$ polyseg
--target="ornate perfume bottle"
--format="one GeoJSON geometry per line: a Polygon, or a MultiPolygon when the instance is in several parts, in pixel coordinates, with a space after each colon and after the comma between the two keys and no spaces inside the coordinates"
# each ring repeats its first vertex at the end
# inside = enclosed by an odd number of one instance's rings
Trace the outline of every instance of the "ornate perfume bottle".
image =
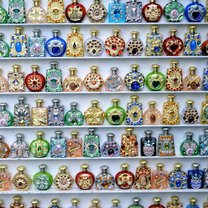
{"type": "Polygon", "coordinates": [[[164,208],[166,207],[160,204],[161,200],[162,199],[158,197],[154,197],[153,200],[154,204],[151,205],[147,208],[164,208]]]}
{"type": "Polygon", "coordinates": [[[142,2],[137,0],[128,0],[126,3],[126,22],[134,23],[137,22],[139,23],[142,22],[142,2]]]}
{"type": "Polygon", "coordinates": [[[6,127],[13,126],[14,117],[13,117],[12,113],[8,110],[7,109],[7,103],[0,103],[0,127],[6,127]]]}
{"type": "Polygon", "coordinates": [[[116,199],[112,199],[112,207],[110,208],[122,208],[120,205],[120,200],[116,199]]]}
{"type": "Polygon", "coordinates": [[[208,156],[208,129],[204,129],[203,131],[204,133],[203,135],[199,135],[199,154],[202,156],[208,156]]]}
{"type": "Polygon", "coordinates": [[[11,190],[12,186],[11,174],[7,171],[7,165],[1,164],[0,167],[0,182],[1,180],[0,187],[0,191],[6,191],[11,190]]]}
{"type": "Polygon", "coordinates": [[[183,204],[179,201],[179,197],[177,196],[172,196],[171,199],[171,201],[167,203],[167,208],[182,208],[183,206],[183,204]]]}
{"type": "MultiPolygon", "coordinates": [[[[105,49],[106,53],[110,56],[121,56],[123,54],[125,47],[125,43],[124,39],[120,37],[120,30],[118,29],[113,29],[112,32],[113,30],[113,35],[109,37],[105,40],[105,49]]],[[[117,1],[119,0],[114,0],[117,1]]]]}
{"type": "Polygon", "coordinates": [[[197,199],[193,197],[191,198],[190,199],[190,204],[185,207],[187,208],[199,208],[199,205],[197,205],[197,199]]]}
{"type": "Polygon", "coordinates": [[[66,138],[62,136],[63,132],[61,131],[55,131],[55,136],[53,137],[51,137],[50,144],[50,154],[52,158],[64,158],[66,157],[67,145],[66,138]]]}
{"type": "Polygon", "coordinates": [[[23,27],[15,27],[15,33],[11,35],[10,42],[10,57],[26,57],[28,54],[27,42],[27,38],[26,34],[23,34],[23,27]]]}
{"type": "Polygon", "coordinates": [[[202,90],[208,91],[208,66],[205,68],[204,69],[202,79],[202,90]]]}
{"type": "Polygon", "coordinates": [[[0,136],[0,158],[8,158],[10,153],[10,148],[8,144],[4,141],[4,137],[1,135],[0,136]]]}
{"type": "Polygon", "coordinates": [[[71,200],[72,206],[68,207],[71,208],[81,208],[77,205],[79,204],[79,199],[75,198],[74,198],[71,200]]]}
{"type": "Polygon", "coordinates": [[[196,74],[197,68],[193,66],[189,67],[189,73],[184,79],[184,90],[200,90],[201,88],[201,78],[200,76],[196,74]]]}
{"type": "Polygon", "coordinates": [[[208,95],[206,95],[206,100],[202,102],[201,108],[200,123],[203,124],[208,124],[208,95]]]}
{"type": "Polygon", "coordinates": [[[59,205],[59,199],[55,198],[51,200],[51,206],[47,207],[50,208],[61,208],[59,205]]]}
{"type": "Polygon", "coordinates": [[[156,138],[152,136],[152,132],[153,133],[151,130],[145,130],[145,137],[142,137],[141,140],[141,156],[156,156],[156,138]]]}
{"type": "Polygon", "coordinates": [[[142,200],[138,197],[134,197],[133,199],[132,197],[133,205],[132,203],[129,207],[128,205],[128,208],[145,208],[140,204],[140,200],[142,200]]]}
{"type": "Polygon", "coordinates": [[[0,33],[0,57],[9,57],[10,49],[10,48],[7,42],[4,41],[4,34],[2,33],[0,33]]]}
{"type": "Polygon", "coordinates": [[[88,208],[101,208],[100,204],[100,200],[98,199],[95,199],[91,200],[91,206],[88,208]]]}
{"type": "Polygon", "coordinates": [[[29,208],[40,208],[39,205],[39,200],[35,199],[34,198],[31,202],[31,207],[29,208]]]}
{"type": "Polygon", "coordinates": [[[192,165],[193,169],[192,170],[188,170],[188,188],[191,189],[199,189],[203,188],[203,177],[204,173],[203,170],[201,170],[199,169],[200,165],[199,163],[193,163],[192,165]]]}
{"type": "Polygon", "coordinates": [[[203,188],[206,189],[208,188],[208,168],[204,168],[203,171],[204,171],[203,184],[203,188]]]}
{"type": "MultiPolygon", "coordinates": [[[[207,56],[208,56],[208,39],[204,41],[201,46],[202,51],[202,55],[207,56]]],[[[207,32],[207,36],[208,38],[208,34],[207,32]]]]}
{"type": "Polygon", "coordinates": [[[13,198],[13,203],[10,204],[10,208],[24,208],[24,204],[22,202],[22,197],[19,195],[15,195],[13,198]]]}
{"type": "Polygon", "coordinates": [[[80,138],[78,138],[78,132],[76,131],[72,131],[71,134],[71,138],[67,139],[67,157],[81,157],[83,156],[82,149],[82,139],[80,138]]]}
{"type": "Polygon", "coordinates": [[[112,0],[114,1],[113,3],[109,3],[108,6],[108,19],[110,23],[124,23],[125,21],[126,10],[125,9],[125,5],[124,3],[120,3],[120,0],[112,0]]]}
{"type": "Polygon", "coordinates": [[[8,18],[8,14],[5,8],[2,7],[2,0],[0,2],[0,24],[8,23],[7,22],[8,18]]]}
{"type": "Polygon", "coordinates": [[[100,147],[100,139],[99,135],[95,134],[95,129],[91,128],[89,130],[89,134],[85,135],[84,138],[84,145],[83,156],[86,157],[94,158],[95,157],[99,157],[101,156],[100,147]]]}

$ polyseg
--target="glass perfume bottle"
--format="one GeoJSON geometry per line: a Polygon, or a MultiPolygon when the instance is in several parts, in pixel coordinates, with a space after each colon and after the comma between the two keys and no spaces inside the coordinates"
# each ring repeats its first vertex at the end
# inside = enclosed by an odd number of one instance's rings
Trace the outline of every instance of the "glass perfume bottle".
{"type": "Polygon", "coordinates": [[[101,153],[102,157],[118,157],[120,154],[120,148],[118,143],[114,140],[115,134],[111,133],[108,133],[107,136],[107,141],[104,142],[101,148],[101,153]]]}
{"type": "Polygon", "coordinates": [[[11,174],[7,171],[7,165],[1,164],[0,167],[0,182],[1,180],[0,187],[0,191],[6,191],[11,190],[12,186],[11,174]]]}
{"type": "Polygon", "coordinates": [[[174,170],[169,173],[169,185],[171,189],[187,189],[188,187],[188,178],[187,173],[182,170],[181,171],[182,165],[181,163],[175,163],[174,166],[174,170]]]}
{"type": "Polygon", "coordinates": [[[129,166],[127,163],[123,163],[121,166],[122,170],[117,173],[115,177],[115,181],[117,185],[120,189],[125,189],[123,190],[130,189],[131,189],[134,183],[134,178],[135,180],[134,174],[128,170],[129,166]]]}
{"type": "Polygon", "coordinates": [[[113,3],[109,3],[108,6],[108,21],[111,23],[124,23],[125,21],[126,10],[125,9],[125,5],[124,3],[120,3],[120,0],[113,0],[113,3]]]}
{"type": "MultiPolygon", "coordinates": [[[[0,33],[0,57],[9,57],[10,49],[10,48],[7,42],[4,41],[4,34],[2,33],[0,33]]],[[[0,11],[1,13],[1,9],[0,11]]]]}
{"type": "Polygon", "coordinates": [[[180,149],[181,155],[186,156],[194,156],[199,154],[199,146],[197,142],[193,139],[193,135],[195,135],[191,132],[186,132],[186,138],[182,143],[180,147],[180,149]]]}
{"type": "MultiPolygon", "coordinates": [[[[105,40],[105,49],[106,53],[110,56],[121,56],[123,54],[125,47],[125,42],[123,38],[121,37],[120,36],[120,30],[118,29],[113,29],[112,32],[113,30],[113,35],[109,37],[105,40]]],[[[119,0],[114,0],[117,1],[119,0]]]]}
{"type": "MultiPolygon", "coordinates": [[[[151,176],[151,188],[153,189],[157,189],[161,190],[169,188],[168,187],[168,173],[165,169],[164,171],[164,164],[162,163],[157,163],[157,170],[153,170],[151,176]]],[[[152,208],[154,208],[153,206],[152,208]]]]}
{"type": "Polygon", "coordinates": [[[25,208],[24,203],[22,203],[22,197],[19,195],[15,195],[13,198],[13,203],[10,204],[10,208],[24,208],[24,206],[25,208]]]}
{"type": "Polygon", "coordinates": [[[184,55],[187,56],[200,56],[202,55],[201,44],[201,37],[200,33],[197,33],[196,30],[196,26],[189,26],[189,32],[185,33],[184,50],[184,55]]]}
{"type": "Polygon", "coordinates": [[[0,127],[6,127],[13,126],[14,118],[12,114],[7,108],[7,103],[0,103],[0,127]]]}
{"type": "Polygon", "coordinates": [[[206,100],[202,102],[201,108],[200,123],[203,124],[208,124],[208,95],[206,95],[206,100]]]}
{"type": "Polygon", "coordinates": [[[126,22],[134,23],[137,22],[139,23],[142,22],[142,2],[137,0],[128,0],[126,3],[126,22]]]}
{"type": "Polygon", "coordinates": [[[0,24],[4,24],[7,23],[8,18],[8,14],[6,10],[2,5],[2,0],[0,2],[0,24]]]}
{"type": "Polygon", "coordinates": [[[45,107],[43,107],[43,101],[42,99],[38,99],[34,102],[36,102],[36,107],[32,107],[31,110],[32,122],[32,126],[47,126],[48,124],[48,109],[45,107]]]}
{"type": "Polygon", "coordinates": [[[199,154],[202,156],[208,156],[208,129],[204,129],[203,132],[204,134],[203,135],[199,135],[199,154]]]}
{"type": "Polygon", "coordinates": [[[29,208],[40,208],[39,205],[39,200],[35,199],[34,198],[31,202],[31,207],[29,208]]]}
{"type": "Polygon", "coordinates": [[[191,198],[190,199],[190,204],[185,207],[187,208],[199,208],[199,205],[197,205],[197,199],[193,197],[191,198]]]}
{"type": "Polygon", "coordinates": [[[42,57],[46,56],[45,46],[46,38],[45,36],[41,36],[41,31],[38,29],[34,29],[33,32],[33,36],[29,36],[28,41],[28,56],[33,57],[42,57]]]}
{"type": "MultiPolygon", "coordinates": [[[[132,32],[131,33],[131,38],[127,43],[127,47],[128,55],[131,56],[141,56],[144,50],[144,46],[142,40],[137,36],[139,36],[139,32],[135,31],[134,31],[132,32]]],[[[130,1],[134,1],[136,0],[132,0],[130,1]]]]}
{"type": "Polygon", "coordinates": [[[138,197],[134,197],[133,199],[132,197],[133,205],[132,203],[129,207],[128,205],[128,208],[145,208],[140,204],[140,200],[142,200],[138,197]]]}
{"type": "Polygon", "coordinates": [[[8,144],[4,141],[4,137],[1,135],[0,136],[0,158],[8,158],[10,153],[10,148],[8,144]]]}
{"type": "Polygon", "coordinates": [[[89,172],[88,170],[89,166],[87,164],[83,164],[81,165],[82,171],[77,174],[76,175],[75,180],[78,187],[79,188],[82,190],[88,190],[92,188],[94,184],[95,180],[95,178],[93,174],[94,173],[89,172]]]}
{"type": "Polygon", "coordinates": [[[66,126],[82,126],[84,122],[84,116],[81,111],[80,111],[76,108],[78,108],[78,103],[76,102],[71,102],[70,105],[71,105],[71,109],[65,114],[64,118],[64,122],[66,126]]]}
{"type": "Polygon", "coordinates": [[[122,134],[121,143],[120,156],[123,157],[137,157],[138,155],[138,145],[137,138],[136,134],[133,134],[133,129],[131,128],[126,128],[126,133],[124,134],[122,134]]]}
{"type": "Polygon", "coordinates": [[[126,113],[124,109],[118,105],[120,101],[121,100],[113,98],[115,99],[112,99],[113,106],[109,107],[106,112],[106,118],[109,124],[112,125],[121,125],[124,121],[126,117],[126,113]]]}
{"type": "Polygon", "coordinates": [[[116,199],[112,199],[112,204],[111,208],[122,208],[120,205],[120,200],[116,199]]]}
{"type": "Polygon", "coordinates": [[[158,26],[152,26],[151,29],[152,27],[152,32],[147,34],[146,40],[146,44],[145,55],[148,56],[162,56],[163,54],[163,37],[161,33],[158,33],[158,26]]]}
{"type": "Polygon", "coordinates": [[[138,71],[139,65],[135,64],[132,64],[131,67],[131,72],[127,73],[124,79],[125,83],[126,86],[128,90],[133,91],[139,91],[143,89],[145,82],[145,78],[143,74],[139,72],[138,71]]]}
{"type": "Polygon", "coordinates": [[[197,72],[197,68],[193,66],[189,67],[189,73],[184,79],[184,90],[200,90],[201,88],[201,78],[198,74],[197,76],[196,70],[197,72]]]}
{"type": "Polygon", "coordinates": [[[164,206],[160,204],[161,200],[162,199],[158,197],[154,197],[153,200],[154,204],[151,205],[147,208],[166,208],[164,206]]]}
{"type": "Polygon", "coordinates": [[[132,95],[131,98],[131,102],[127,103],[126,118],[126,124],[129,125],[142,125],[143,123],[143,106],[141,102],[138,102],[139,96],[135,95],[132,95]]]}
{"type": "Polygon", "coordinates": [[[11,147],[9,148],[11,149],[10,153],[10,157],[13,158],[29,158],[30,154],[30,148],[28,144],[24,141],[24,135],[20,133],[19,133],[17,134],[16,135],[16,141],[12,143],[11,147]]]}
{"type": "Polygon", "coordinates": [[[95,130],[94,128],[90,128],[89,130],[89,134],[85,135],[84,138],[84,145],[83,156],[86,157],[92,158],[96,157],[100,157],[101,156],[100,145],[100,139],[99,135],[95,134],[95,130]]]}
{"type": "Polygon", "coordinates": [[[11,35],[10,42],[10,57],[26,57],[28,55],[27,38],[26,34],[23,34],[23,27],[15,27],[15,33],[11,35]]]}
{"type": "Polygon", "coordinates": [[[71,208],[81,208],[77,205],[79,204],[79,199],[75,198],[74,198],[71,200],[72,206],[68,207],[71,208]]]}
{"type": "Polygon", "coordinates": [[[169,129],[168,127],[164,127],[163,129],[163,133],[159,135],[158,142],[158,152],[159,156],[175,156],[175,148],[174,139],[174,135],[169,133],[169,129]]]}
{"type": "Polygon", "coordinates": [[[51,206],[47,207],[50,208],[61,208],[59,205],[59,199],[55,198],[51,200],[51,206]]]}
{"type": "Polygon", "coordinates": [[[179,197],[177,196],[172,196],[171,199],[171,201],[167,203],[167,208],[182,208],[183,206],[183,202],[182,204],[179,200],[179,197]]]}
{"type": "Polygon", "coordinates": [[[191,189],[199,189],[203,188],[203,177],[204,173],[203,170],[201,170],[199,169],[200,165],[199,163],[193,163],[192,165],[193,169],[192,170],[188,170],[188,188],[191,189]]]}
{"type": "MultiPolygon", "coordinates": [[[[202,43],[201,47],[202,51],[202,55],[207,56],[208,56],[208,39],[207,39],[202,43]]],[[[208,38],[208,34],[207,32],[207,36],[208,38]]]]}
{"type": "Polygon", "coordinates": [[[48,106],[48,126],[64,126],[64,106],[59,104],[60,102],[60,100],[58,99],[53,99],[52,101],[53,105],[52,106],[48,106]]]}
{"type": "Polygon", "coordinates": [[[140,141],[141,141],[141,156],[156,156],[156,138],[152,136],[152,133],[154,133],[150,130],[145,130],[145,137],[142,137],[140,141]]]}
{"type": "Polygon", "coordinates": [[[63,132],[61,131],[55,131],[55,136],[53,137],[51,137],[50,142],[50,156],[53,158],[64,158],[66,157],[67,145],[66,141],[66,137],[64,137],[62,136],[63,132]]]}
{"type": "Polygon", "coordinates": [[[41,0],[33,0],[34,5],[32,6],[34,7],[30,8],[27,14],[27,23],[46,23],[47,21],[47,14],[46,10],[42,7],[40,6],[41,2],[41,0]]]}
{"type": "Polygon", "coordinates": [[[204,168],[203,170],[204,172],[203,183],[203,187],[204,189],[208,189],[208,168],[204,168]]]}
{"type": "Polygon", "coordinates": [[[202,82],[202,90],[207,91],[208,91],[208,66],[206,68],[205,67],[203,71],[202,82]]]}
{"type": "Polygon", "coordinates": [[[95,100],[92,100],[91,104],[92,103],[91,107],[90,107],[84,112],[84,116],[86,124],[89,125],[102,125],[104,123],[105,117],[105,113],[99,106],[99,101],[95,100]]]}
{"type": "Polygon", "coordinates": [[[97,190],[113,190],[115,186],[115,181],[113,175],[111,175],[108,171],[109,167],[105,165],[104,165],[100,167],[102,172],[99,174],[97,176],[95,180],[95,185],[97,190]]]}
{"type": "Polygon", "coordinates": [[[53,178],[51,174],[47,172],[46,171],[47,166],[46,164],[42,164],[40,165],[39,166],[40,172],[36,173],[33,177],[33,183],[36,188],[41,191],[48,190],[51,186],[53,182],[53,178]]]}
{"type": "Polygon", "coordinates": [[[181,22],[183,20],[184,16],[184,7],[180,2],[179,4],[178,0],[171,0],[170,2],[165,5],[164,10],[164,15],[169,22],[181,22]]]}
{"type": "Polygon", "coordinates": [[[99,32],[97,31],[99,30],[92,29],[91,32],[91,37],[86,40],[84,44],[86,53],[89,56],[101,56],[103,52],[104,48],[104,43],[101,39],[97,37],[99,32]]]}
{"type": "Polygon", "coordinates": [[[198,112],[195,106],[194,105],[194,101],[192,100],[187,100],[186,103],[187,106],[183,109],[182,114],[182,119],[185,124],[195,124],[199,123],[199,117],[200,117],[198,112]]]}
{"type": "Polygon", "coordinates": [[[45,48],[48,54],[52,57],[60,57],[64,56],[65,52],[66,52],[66,48],[67,46],[65,40],[59,37],[60,31],[58,30],[53,30],[52,33],[53,33],[53,37],[46,41],[45,48]]]}
{"type": "Polygon", "coordinates": [[[91,206],[88,208],[101,208],[100,204],[100,200],[98,199],[95,199],[91,200],[91,206]]]}

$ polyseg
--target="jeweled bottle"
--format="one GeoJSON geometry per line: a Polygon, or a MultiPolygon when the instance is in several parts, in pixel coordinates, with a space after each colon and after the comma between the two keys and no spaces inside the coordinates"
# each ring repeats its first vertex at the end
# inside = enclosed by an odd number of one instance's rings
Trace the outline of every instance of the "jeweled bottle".
{"type": "Polygon", "coordinates": [[[208,124],[208,95],[206,95],[206,100],[202,102],[201,108],[200,123],[203,124],[208,124]]]}
{"type": "Polygon", "coordinates": [[[202,90],[208,91],[208,67],[204,68],[202,79],[202,90]]]}
{"type": "Polygon", "coordinates": [[[208,156],[208,129],[204,129],[203,131],[204,133],[203,135],[199,135],[199,154],[202,156],[208,156]]]}
{"type": "Polygon", "coordinates": [[[22,197],[19,195],[15,195],[13,198],[13,203],[10,204],[10,208],[24,208],[25,207],[23,203],[22,202],[22,197]]]}
{"type": "Polygon", "coordinates": [[[195,135],[191,132],[186,132],[186,138],[182,143],[180,147],[180,149],[181,155],[186,156],[194,156],[199,154],[199,146],[197,142],[193,139],[193,135],[195,135]]]}
{"type": "Polygon", "coordinates": [[[0,167],[0,182],[1,180],[0,187],[0,191],[6,191],[11,190],[12,186],[12,182],[11,175],[7,170],[7,165],[1,164],[0,167]]]}
{"type": "Polygon", "coordinates": [[[125,5],[124,3],[120,3],[120,0],[112,0],[113,2],[114,3],[109,3],[108,6],[108,21],[111,23],[124,23],[125,21],[126,10],[125,9],[125,5]]]}
{"type": "Polygon", "coordinates": [[[154,133],[150,130],[145,130],[145,137],[142,137],[140,141],[141,141],[141,156],[156,156],[156,138],[152,136],[152,133],[154,133]]]}
{"type": "Polygon", "coordinates": [[[100,204],[100,200],[98,199],[95,199],[91,200],[91,206],[88,208],[101,208],[100,204]]]}
{"type": "MultiPolygon", "coordinates": [[[[202,51],[202,55],[207,56],[208,56],[208,39],[204,41],[201,46],[202,51]]],[[[208,32],[207,35],[208,37],[208,32]]]]}
{"type": "Polygon", "coordinates": [[[60,57],[64,56],[64,55],[66,51],[67,44],[66,44],[65,40],[59,37],[60,31],[58,30],[53,30],[52,33],[53,33],[53,37],[46,41],[45,48],[48,54],[52,57],[60,57]]]}
{"type": "Polygon", "coordinates": [[[59,205],[59,199],[55,198],[54,197],[51,201],[51,206],[47,207],[50,208],[61,208],[59,205]]]}
{"type": "Polygon", "coordinates": [[[79,204],[79,199],[75,198],[74,198],[71,200],[72,206],[68,207],[71,208],[81,208],[77,205],[79,204]]]}
{"type": "Polygon", "coordinates": [[[53,178],[51,174],[47,172],[46,171],[47,166],[46,164],[42,164],[40,165],[39,166],[40,172],[36,173],[33,177],[33,183],[36,188],[41,191],[48,190],[51,186],[53,182],[53,178]]]}
{"type": "Polygon", "coordinates": [[[182,170],[181,171],[182,165],[181,163],[175,163],[174,166],[174,170],[169,173],[169,185],[171,189],[187,189],[188,187],[188,178],[187,173],[182,170]]]}
{"type": "Polygon", "coordinates": [[[203,183],[203,187],[204,189],[208,189],[208,168],[204,168],[203,170],[204,172],[203,183]]]}
{"type": "Polygon", "coordinates": [[[4,137],[1,135],[0,136],[0,158],[8,158],[10,153],[10,148],[8,144],[4,141],[4,137]]]}
{"type": "Polygon", "coordinates": [[[32,73],[28,74],[25,78],[25,84],[27,87],[29,91],[34,92],[38,92],[42,91],[45,85],[45,78],[43,74],[39,73],[39,69],[40,69],[38,65],[33,65],[31,66],[32,70],[32,73]]]}
{"type": "Polygon", "coordinates": [[[112,199],[112,207],[110,208],[123,208],[118,204],[120,204],[120,200],[116,199],[112,199]]]}
{"type": "Polygon", "coordinates": [[[161,33],[158,33],[158,26],[152,26],[151,29],[152,27],[152,32],[147,34],[146,40],[146,44],[145,55],[148,56],[162,56],[163,54],[163,37],[161,33]]]}
{"type": "Polygon", "coordinates": [[[203,188],[203,180],[204,174],[203,170],[201,170],[199,169],[200,165],[199,163],[193,163],[192,165],[193,169],[192,170],[188,170],[188,188],[191,189],[199,189],[203,188]]]}
{"type": "Polygon", "coordinates": [[[182,208],[183,206],[183,202],[182,204],[179,200],[179,197],[177,196],[172,196],[171,199],[171,201],[167,203],[167,208],[182,208]]]}
{"type": "Polygon", "coordinates": [[[92,158],[96,157],[100,157],[101,156],[100,147],[100,139],[99,135],[95,134],[95,129],[91,128],[89,130],[89,134],[85,135],[84,138],[84,145],[83,156],[86,157],[92,158]]]}
{"type": "Polygon", "coordinates": [[[131,128],[126,128],[126,133],[124,134],[122,134],[121,143],[120,156],[125,157],[137,157],[138,155],[138,143],[136,134],[133,134],[133,129],[131,128]]]}
{"type": "Polygon", "coordinates": [[[161,200],[162,199],[158,197],[154,197],[153,200],[154,204],[151,205],[147,208],[164,208],[166,207],[160,204],[161,200]]]}
{"type": "Polygon", "coordinates": [[[6,127],[13,126],[14,118],[12,114],[8,109],[7,111],[7,103],[0,103],[0,127],[6,127]]]}
{"type": "Polygon", "coordinates": [[[41,2],[41,0],[33,0],[33,4],[34,4],[32,8],[31,7],[27,13],[27,23],[46,23],[47,21],[47,14],[46,10],[42,7],[40,6],[41,2]]]}
{"type": "Polygon", "coordinates": [[[8,18],[8,14],[6,10],[6,8],[5,10],[2,6],[2,0],[0,2],[0,24],[8,23],[7,22],[8,18]]]}
{"type": "Polygon", "coordinates": [[[33,32],[33,36],[29,36],[28,41],[28,56],[33,57],[42,57],[46,56],[45,46],[46,38],[45,36],[41,36],[41,31],[38,29],[34,29],[33,32]]]}
{"type": "Polygon", "coordinates": [[[39,200],[35,199],[34,198],[31,202],[31,207],[29,208],[40,208],[39,205],[39,200]]]}
{"type": "Polygon", "coordinates": [[[53,137],[51,137],[50,142],[50,156],[53,158],[65,158],[66,156],[67,148],[66,137],[64,137],[62,136],[63,132],[61,131],[55,131],[55,136],[53,137]]]}
{"type": "Polygon", "coordinates": [[[201,44],[201,37],[200,33],[197,33],[196,30],[196,26],[189,26],[189,32],[185,33],[184,50],[184,55],[187,56],[200,56],[202,55],[201,44]]]}
{"type": "Polygon", "coordinates": [[[197,199],[193,197],[191,198],[190,199],[190,204],[185,207],[188,208],[200,208],[199,204],[198,206],[197,203],[197,199]]]}
{"type": "Polygon", "coordinates": [[[11,35],[10,42],[10,57],[26,57],[28,55],[28,51],[27,38],[26,34],[23,34],[23,27],[15,27],[15,33],[11,35]]]}
{"type": "Polygon", "coordinates": [[[196,74],[197,68],[193,66],[189,67],[189,73],[184,79],[184,90],[200,90],[201,88],[201,78],[200,76],[196,74]]]}
{"type": "Polygon", "coordinates": [[[137,22],[139,23],[142,22],[142,2],[137,0],[128,0],[126,3],[126,22],[134,23],[137,22]]]}
{"type": "MultiPolygon", "coordinates": [[[[112,32],[113,30],[113,35],[109,37],[105,40],[105,49],[106,53],[110,56],[121,56],[123,54],[125,47],[125,43],[124,39],[120,37],[120,30],[118,29],[113,29],[112,32]]],[[[117,1],[119,0],[114,0],[117,1]]]]}
{"type": "Polygon", "coordinates": [[[2,33],[0,33],[0,57],[9,57],[10,49],[10,48],[7,42],[4,41],[4,34],[2,33]]]}
{"type": "Polygon", "coordinates": [[[115,181],[117,185],[120,189],[125,189],[123,190],[130,189],[131,189],[134,183],[134,178],[135,180],[134,174],[128,170],[129,165],[127,163],[123,163],[121,166],[122,170],[117,173],[115,177],[115,181]]]}
{"type": "Polygon", "coordinates": [[[132,203],[129,207],[128,205],[128,208],[145,208],[140,204],[140,200],[142,200],[138,197],[134,197],[133,199],[132,197],[133,205],[132,203]]]}

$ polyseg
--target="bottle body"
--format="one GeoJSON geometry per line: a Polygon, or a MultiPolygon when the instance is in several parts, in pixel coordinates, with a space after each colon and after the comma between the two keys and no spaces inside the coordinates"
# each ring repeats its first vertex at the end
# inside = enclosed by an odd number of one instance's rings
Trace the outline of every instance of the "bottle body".
{"type": "Polygon", "coordinates": [[[82,139],[80,138],[75,138],[71,137],[73,138],[67,139],[67,157],[83,157],[82,148],[82,139]]]}
{"type": "Polygon", "coordinates": [[[204,68],[202,79],[202,90],[203,90],[207,91],[208,89],[208,67],[206,68],[204,68]]]}
{"type": "Polygon", "coordinates": [[[199,135],[199,154],[202,156],[208,155],[208,146],[207,139],[208,141],[208,136],[206,132],[207,132],[207,129],[204,129],[204,133],[203,135],[199,135]]]}
{"type": "Polygon", "coordinates": [[[12,114],[8,109],[7,111],[6,105],[7,107],[6,103],[0,103],[0,127],[6,127],[13,126],[14,120],[14,118],[12,114]]]}
{"type": "Polygon", "coordinates": [[[134,23],[137,22],[139,23],[142,22],[142,2],[140,1],[132,1],[130,0],[126,2],[126,22],[134,23]]]}
{"type": "Polygon", "coordinates": [[[125,21],[125,15],[126,11],[125,8],[125,4],[123,3],[118,2],[120,1],[114,1],[114,3],[109,3],[108,6],[108,19],[110,23],[124,23],[125,21]]]}
{"type": "Polygon", "coordinates": [[[35,107],[31,108],[32,124],[34,126],[47,126],[48,124],[48,109],[44,107],[35,107]]]}
{"type": "Polygon", "coordinates": [[[196,169],[192,170],[188,170],[188,188],[191,189],[199,189],[203,188],[203,178],[204,174],[203,170],[198,170],[200,169],[195,170],[196,169]]]}
{"type": "Polygon", "coordinates": [[[9,57],[10,52],[10,48],[8,44],[9,43],[7,43],[2,39],[0,37],[0,57],[9,57]]]}
{"type": "Polygon", "coordinates": [[[156,156],[156,138],[151,136],[152,135],[146,135],[146,136],[141,138],[141,156],[148,156],[146,157],[152,156],[156,156]]]}

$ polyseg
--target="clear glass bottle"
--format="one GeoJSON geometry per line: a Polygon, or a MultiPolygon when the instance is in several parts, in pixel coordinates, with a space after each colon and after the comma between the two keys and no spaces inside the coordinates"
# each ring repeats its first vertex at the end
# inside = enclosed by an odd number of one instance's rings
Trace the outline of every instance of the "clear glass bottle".
{"type": "Polygon", "coordinates": [[[141,199],[138,197],[134,197],[133,199],[132,197],[133,205],[132,203],[129,207],[128,205],[128,208],[143,208],[145,207],[141,205],[140,202],[141,199]]]}
{"type": "Polygon", "coordinates": [[[22,204],[22,196],[18,195],[15,195],[13,198],[13,203],[10,204],[10,208],[24,208],[25,206],[23,202],[22,204]]]}
{"type": "Polygon", "coordinates": [[[206,100],[202,102],[201,107],[201,108],[200,123],[203,124],[208,124],[208,95],[206,95],[206,100]]]}
{"type": "Polygon", "coordinates": [[[193,169],[192,170],[188,170],[188,188],[191,189],[199,189],[203,188],[203,180],[204,174],[203,170],[201,170],[199,169],[200,165],[199,163],[193,163],[192,165],[193,169]]]}
{"type": "MultiPolygon", "coordinates": [[[[207,39],[202,43],[201,47],[202,51],[202,55],[207,56],[208,56],[208,39],[207,39]]],[[[207,36],[208,38],[208,34],[207,32],[207,36]]]]}
{"type": "Polygon", "coordinates": [[[203,135],[199,135],[199,154],[202,156],[208,156],[208,130],[207,128],[203,130],[204,135],[203,133],[203,135]]]}
{"type": "Polygon", "coordinates": [[[101,208],[100,204],[100,200],[98,199],[95,199],[91,200],[91,206],[88,208],[101,208]]]}
{"type": "Polygon", "coordinates": [[[205,67],[203,71],[202,82],[202,90],[207,91],[208,91],[208,64],[207,67],[205,67]]]}
{"type": "Polygon", "coordinates": [[[7,170],[7,165],[1,164],[0,167],[0,182],[1,180],[0,187],[0,191],[8,191],[12,189],[12,182],[11,175],[7,170]]]}
{"type": "Polygon", "coordinates": [[[9,84],[6,78],[2,76],[3,72],[1,68],[0,69],[0,93],[4,92],[8,92],[9,90],[9,84]]]}
{"type": "Polygon", "coordinates": [[[47,207],[50,208],[61,208],[59,205],[59,199],[55,198],[54,197],[51,201],[51,206],[47,207]]]}
{"type": "Polygon", "coordinates": [[[0,158],[8,158],[10,153],[10,148],[8,144],[4,141],[4,137],[1,135],[0,136],[0,158]]]}
{"type": "Polygon", "coordinates": [[[142,1],[134,0],[128,0],[126,3],[126,22],[134,23],[136,22],[141,23],[142,21],[142,1]]]}
{"type": "Polygon", "coordinates": [[[112,199],[112,204],[111,208],[123,208],[118,204],[120,204],[120,200],[116,199],[112,199]]]}
{"type": "Polygon", "coordinates": [[[71,200],[72,206],[68,207],[71,208],[81,208],[77,205],[79,204],[79,199],[75,198],[74,198],[71,200]]]}
{"type": "Polygon", "coordinates": [[[0,103],[0,127],[6,127],[13,126],[14,122],[14,118],[12,114],[7,108],[7,103],[0,103]]]}
{"type": "Polygon", "coordinates": [[[4,34],[2,33],[0,33],[0,57],[9,57],[10,49],[10,48],[7,42],[4,41],[4,34]]]}
{"type": "Polygon", "coordinates": [[[31,202],[31,207],[29,208],[40,208],[39,205],[39,200],[35,199],[34,198],[31,202]]]}
{"type": "Polygon", "coordinates": [[[145,130],[145,137],[142,137],[140,141],[141,141],[141,156],[148,156],[148,157],[152,156],[156,156],[156,138],[152,136],[152,133],[154,133],[150,130],[145,130]]]}
{"type": "Polygon", "coordinates": [[[2,0],[0,0],[0,24],[4,24],[7,23],[8,18],[8,14],[6,10],[2,5],[2,0]]]}

